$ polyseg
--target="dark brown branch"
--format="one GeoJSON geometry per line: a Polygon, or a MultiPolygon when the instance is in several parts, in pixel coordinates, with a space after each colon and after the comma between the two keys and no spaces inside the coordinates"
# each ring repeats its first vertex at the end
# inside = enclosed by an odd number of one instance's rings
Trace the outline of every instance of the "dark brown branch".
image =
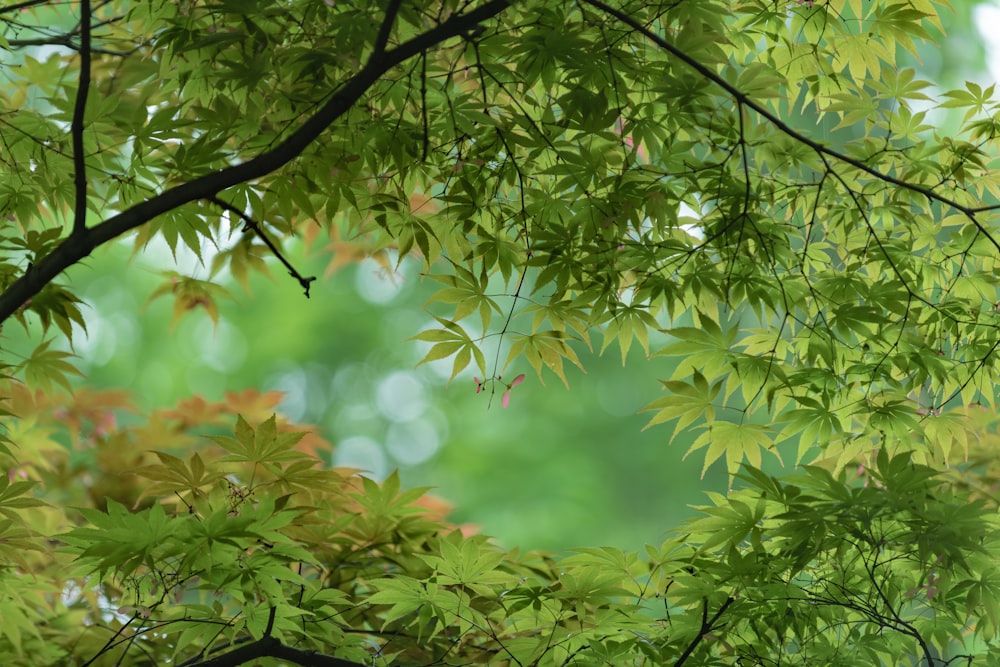
{"type": "Polygon", "coordinates": [[[375,41],[373,53],[371,57],[371,61],[377,61],[383,57],[391,32],[392,27],[403,0],[390,0],[386,11],[386,15],[381,25],[375,41]]]}
{"type": "Polygon", "coordinates": [[[698,646],[715,628],[716,624],[722,615],[734,601],[734,597],[727,597],[725,601],[716,612],[710,620],[708,617],[708,601],[705,600],[702,611],[702,623],[697,635],[692,640],[678,659],[674,664],[674,667],[681,667],[687,660],[698,646]]]}
{"type": "Polygon", "coordinates": [[[819,155],[829,157],[858,169],[883,182],[920,194],[929,201],[942,204],[962,213],[995,248],[1000,252],[1000,243],[976,217],[976,213],[998,209],[1000,206],[969,207],[939,194],[928,188],[899,179],[869,166],[861,161],[823,145],[792,128],[777,116],[756,102],[716,73],[643,25],[630,16],[598,0],[581,0],[585,3],[614,17],[681,61],[724,90],[736,101],[752,109],[785,135],[797,142],[807,146],[819,155]]]}
{"type": "Polygon", "coordinates": [[[264,633],[264,637],[271,637],[276,617],[276,606],[272,605],[270,609],[267,624],[264,633]]]}
{"type": "Polygon", "coordinates": [[[356,74],[344,83],[319,110],[273,149],[264,152],[245,162],[210,173],[170,189],[105,220],[82,233],[69,236],[54,250],[29,269],[0,295],[0,323],[4,322],[20,307],[69,267],[90,255],[95,248],[150,221],[157,216],[196,200],[210,197],[229,187],[256,179],[275,171],[298,156],[334,122],[345,113],[391,68],[449,39],[462,35],[508,8],[512,0],[492,0],[463,14],[454,15],[439,25],[385,53],[382,58],[370,61],[356,74]]]}
{"type": "Polygon", "coordinates": [[[40,5],[48,4],[52,0],[24,0],[26,1],[0,7],[0,14],[13,12],[40,5]]]}
{"type": "Polygon", "coordinates": [[[977,362],[975,368],[969,373],[967,378],[945,399],[939,404],[938,409],[942,408],[953,400],[960,396],[965,389],[976,379],[976,374],[983,370],[989,360],[1000,348],[1000,337],[994,341],[994,342],[987,353],[977,362]]]}
{"type": "Polygon", "coordinates": [[[81,60],[79,80],[70,132],[73,150],[75,197],[72,237],[86,232],[87,187],[86,165],[83,135],[84,129],[84,118],[91,77],[91,11],[90,0],[81,0],[80,32],[80,47],[79,51],[81,60]]]}
{"type": "Polygon", "coordinates": [[[860,559],[879,598],[889,615],[890,626],[898,631],[911,637],[917,642],[929,667],[934,667],[936,662],[934,655],[928,643],[920,633],[913,625],[902,618],[878,582],[876,574],[878,555],[878,549],[874,550],[873,563],[869,563],[861,544],[854,544],[859,551],[860,559]]]}
{"type": "Polygon", "coordinates": [[[126,632],[129,628],[139,617],[140,613],[136,610],[132,615],[106,642],[101,649],[96,652],[92,658],[83,663],[81,667],[88,667],[96,661],[109,650],[118,644],[121,637],[126,636],[126,632]]]}
{"type": "Polygon", "coordinates": [[[286,646],[273,637],[266,636],[261,639],[244,645],[229,652],[197,663],[193,663],[188,667],[236,667],[264,657],[272,657],[305,667],[365,667],[365,665],[315,652],[286,646]]]}
{"type": "MultiPolygon", "coordinates": [[[[68,35],[59,35],[46,38],[16,39],[8,40],[8,45],[11,49],[35,46],[61,46],[76,51],[80,51],[82,47],[78,44],[68,35]]],[[[135,47],[127,51],[119,51],[91,46],[89,50],[91,54],[99,54],[117,57],[126,57],[149,45],[149,42],[142,42],[135,47]]]]}
{"type": "Polygon", "coordinates": [[[253,231],[286,268],[291,276],[297,280],[304,290],[305,296],[309,299],[311,283],[316,280],[316,276],[305,277],[300,274],[283,255],[278,248],[270,239],[263,230],[260,224],[252,218],[234,206],[214,196],[210,196],[206,199],[227,211],[237,216],[243,221],[247,228],[253,231]]]}
{"type": "MultiPolygon", "coordinates": [[[[12,25],[32,30],[46,35],[45,37],[27,38],[17,38],[7,40],[7,46],[12,49],[36,46],[61,46],[79,52],[84,48],[83,43],[78,43],[73,39],[81,35],[84,25],[89,27],[89,44],[88,48],[90,55],[99,54],[120,57],[125,57],[149,45],[148,41],[139,42],[127,51],[120,51],[97,47],[93,45],[94,30],[122,20],[123,16],[117,16],[94,23],[83,20],[83,12],[81,12],[81,21],[69,31],[53,34],[49,27],[32,26],[17,24],[7,21],[12,25]]],[[[88,16],[92,17],[95,9],[89,5],[83,10],[89,10],[88,16]]],[[[105,6],[108,2],[99,3],[98,8],[105,6]]]]}

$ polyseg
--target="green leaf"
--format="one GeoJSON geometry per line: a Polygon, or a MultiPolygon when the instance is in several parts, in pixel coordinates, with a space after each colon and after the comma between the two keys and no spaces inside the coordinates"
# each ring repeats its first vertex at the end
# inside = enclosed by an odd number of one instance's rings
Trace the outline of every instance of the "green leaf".
{"type": "Polygon", "coordinates": [[[418,365],[445,358],[455,355],[450,379],[454,379],[456,375],[466,368],[474,357],[481,373],[485,374],[486,365],[484,356],[476,342],[472,340],[462,327],[453,321],[442,318],[436,317],[437,321],[445,327],[441,329],[425,330],[411,339],[435,343],[423,358],[418,365]]]}
{"type": "Polygon", "coordinates": [[[734,475],[739,471],[744,460],[752,466],[760,467],[763,451],[769,451],[777,456],[771,429],[764,425],[745,423],[738,424],[720,421],[714,421],[695,439],[685,456],[702,448],[706,448],[705,460],[702,471],[702,476],[716,460],[725,455],[728,474],[734,475]]]}

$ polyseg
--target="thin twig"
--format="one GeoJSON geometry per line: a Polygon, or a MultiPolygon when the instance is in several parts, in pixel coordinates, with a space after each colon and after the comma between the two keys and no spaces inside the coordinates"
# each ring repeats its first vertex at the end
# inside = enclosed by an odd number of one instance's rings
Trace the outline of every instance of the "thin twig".
{"type": "Polygon", "coordinates": [[[995,248],[1000,252],[1000,243],[976,217],[977,213],[999,209],[1000,205],[971,207],[939,194],[928,188],[887,174],[867,165],[862,161],[823,145],[792,128],[778,117],[731,84],[718,74],[627,14],[610,6],[599,0],[581,0],[586,3],[614,17],[681,61],[724,90],[736,101],[752,109],[788,137],[808,147],[821,156],[827,156],[864,172],[883,182],[920,194],[929,201],[942,204],[962,213],[995,248]]]}
{"type": "Polygon", "coordinates": [[[252,218],[234,206],[214,196],[210,196],[205,199],[237,216],[243,221],[247,228],[253,231],[288,270],[289,274],[297,280],[304,290],[305,296],[309,299],[311,283],[316,280],[316,276],[304,277],[296,270],[264,232],[260,224],[252,218]]]}
{"type": "Polygon", "coordinates": [[[51,0],[25,0],[25,1],[6,6],[0,7],[0,14],[9,13],[40,5],[47,4],[51,0]]]}
{"type": "Polygon", "coordinates": [[[734,597],[728,597],[712,617],[710,620],[708,617],[708,600],[704,601],[702,612],[702,621],[701,626],[697,634],[686,648],[673,667],[681,667],[693,653],[697,647],[715,628],[716,624],[728,608],[734,601],[734,597]]]}
{"type": "MultiPolygon", "coordinates": [[[[82,48],[72,38],[72,33],[42,38],[10,39],[7,43],[10,48],[14,49],[37,46],[61,46],[79,52],[82,48]]],[[[150,45],[150,40],[137,43],[133,48],[126,51],[122,51],[90,46],[90,53],[118,57],[127,57],[150,45]]]]}

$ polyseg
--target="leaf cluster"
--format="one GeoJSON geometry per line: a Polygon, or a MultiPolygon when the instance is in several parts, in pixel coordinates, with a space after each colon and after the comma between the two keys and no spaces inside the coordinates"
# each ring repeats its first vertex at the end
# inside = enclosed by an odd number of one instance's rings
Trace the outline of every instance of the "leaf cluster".
{"type": "Polygon", "coordinates": [[[252,660],[341,665],[830,664],[997,663],[998,594],[994,430],[1000,315],[997,285],[1000,113],[993,86],[938,92],[900,59],[938,38],[943,28],[935,0],[703,1],[264,2],[121,2],[71,3],[32,0],[0,7],[0,321],[14,317],[42,342],[6,360],[3,456],[7,472],[0,486],[0,653],[6,664],[241,664],[252,660]],[[322,441],[271,416],[276,398],[252,392],[211,403],[199,398],[137,419],[122,394],[73,389],[70,353],[45,336],[85,330],[86,312],[63,271],[125,233],[139,253],[156,241],[208,264],[198,276],[169,273],[151,298],[173,297],[175,318],[202,308],[214,321],[227,274],[240,282],[278,260],[309,294],[309,284],[283,252],[320,246],[329,271],[371,254],[386,269],[414,256],[440,288],[428,304],[436,322],[414,337],[429,345],[424,362],[452,359],[452,379],[476,363],[476,387],[520,384],[519,364],[562,379],[594,335],[627,358],[632,347],[676,361],[650,419],[690,433],[707,466],[723,460],[737,487],[646,558],[612,549],[584,549],[566,558],[508,552],[417,507],[423,492],[331,469],[314,456],[322,441]],[[761,472],[763,455],[791,445],[803,472],[780,480],[761,472]],[[962,116],[951,133],[933,127],[934,111],[962,116]]]}

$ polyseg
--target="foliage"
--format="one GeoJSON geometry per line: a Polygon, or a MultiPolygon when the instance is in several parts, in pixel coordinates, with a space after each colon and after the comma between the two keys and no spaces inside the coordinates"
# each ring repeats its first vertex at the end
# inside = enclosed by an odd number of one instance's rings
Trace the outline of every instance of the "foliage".
{"type": "Polygon", "coordinates": [[[502,664],[996,664],[1000,620],[994,411],[1000,301],[997,292],[998,109],[993,90],[973,83],[938,94],[899,58],[943,32],[933,0],[793,2],[420,2],[56,2],[29,0],[0,7],[4,61],[0,86],[0,322],[13,318],[37,339],[28,355],[8,353],[0,510],[0,652],[6,664],[361,665],[502,664]],[[609,547],[581,549],[566,558],[508,551],[450,524],[432,497],[321,464],[322,438],[275,418],[276,396],[252,391],[135,415],[125,394],[73,388],[71,354],[52,343],[87,325],[86,311],[63,272],[122,234],[141,252],[155,238],[206,258],[210,277],[169,273],[150,298],[173,297],[175,319],[201,309],[214,321],[226,276],[247,286],[249,274],[281,265],[308,298],[313,281],[286,255],[296,239],[328,257],[330,271],[366,256],[387,267],[414,256],[440,288],[428,304],[437,325],[411,335],[429,345],[425,362],[450,361],[452,379],[473,369],[475,390],[516,402],[523,366],[561,381],[599,332],[600,348],[681,358],[662,398],[650,402],[651,422],[690,432],[706,467],[723,459],[734,485],[664,543],[641,556],[609,547]],[[801,472],[783,479],[762,473],[763,457],[789,444],[801,472]],[[964,114],[956,133],[936,133],[931,108],[964,114]],[[824,142],[811,137],[805,118],[837,123],[824,142]]]}

